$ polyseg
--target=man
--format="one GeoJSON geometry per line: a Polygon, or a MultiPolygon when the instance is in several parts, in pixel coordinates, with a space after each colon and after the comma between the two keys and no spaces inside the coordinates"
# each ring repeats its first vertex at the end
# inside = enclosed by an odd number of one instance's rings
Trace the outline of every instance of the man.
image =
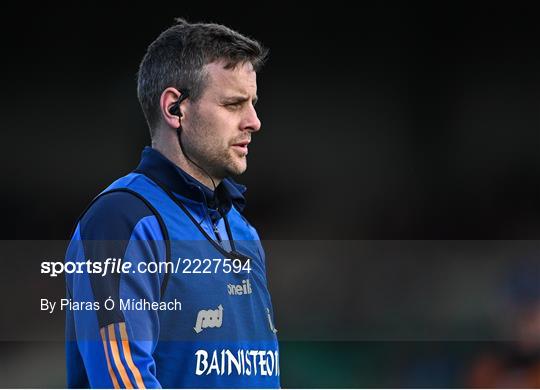
{"type": "Polygon", "coordinates": [[[222,25],[210,24],[191,24],[179,19],[177,24],[163,32],[149,47],[141,63],[138,75],[138,96],[150,130],[152,146],[144,149],[141,161],[134,171],[114,182],[95,199],[79,219],[67,252],[66,261],[86,262],[81,273],[66,274],[68,308],[66,322],[67,379],[69,387],[141,388],[146,387],[190,388],[205,387],[279,387],[279,355],[271,302],[267,286],[264,254],[257,232],[242,215],[245,188],[227,177],[246,171],[249,142],[261,125],[254,107],[257,100],[256,72],[265,59],[266,51],[256,42],[222,25]]]}

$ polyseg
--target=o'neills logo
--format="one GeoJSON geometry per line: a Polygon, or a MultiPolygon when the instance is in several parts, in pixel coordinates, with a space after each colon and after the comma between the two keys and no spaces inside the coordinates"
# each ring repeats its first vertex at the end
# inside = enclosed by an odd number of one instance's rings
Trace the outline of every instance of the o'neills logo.
{"type": "Polygon", "coordinates": [[[252,292],[251,284],[249,279],[245,280],[243,280],[241,284],[236,285],[232,284],[228,284],[227,287],[229,296],[230,295],[242,295],[251,294],[252,292]]]}
{"type": "Polygon", "coordinates": [[[200,333],[203,329],[208,328],[221,327],[222,323],[223,315],[223,309],[222,305],[219,305],[217,310],[201,310],[199,311],[194,329],[196,333],[200,333]]]}
{"type": "Polygon", "coordinates": [[[234,352],[228,349],[216,350],[209,352],[203,349],[195,351],[196,361],[195,375],[229,375],[233,374],[245,376],[279,376],[279,355],[277,350],[250,350],[240,349],[234,352]]]}

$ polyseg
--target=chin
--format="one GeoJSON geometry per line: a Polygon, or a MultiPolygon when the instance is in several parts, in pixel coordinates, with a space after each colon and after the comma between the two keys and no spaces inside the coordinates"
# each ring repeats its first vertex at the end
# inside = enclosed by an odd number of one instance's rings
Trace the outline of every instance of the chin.
{"type": "Polygon", "coordinates": [[[217,171],[221,172],[223,177],[231,176],[231,175],[235,176],[240,175],[247,170],[247,160],[246,156],[241,156],[235,153],[229,153],[221,158],[220,165],[217,171]]]}
{"type": "Polygon", "coordinates": [[[229,170],[230,174],[231,175],[235,175],[235,176],[243,174],[247,169],[247,167],[245,166],[241,168],[237,168],[231,169],[229,170]]]}
{"type": "Polygon", "coordinates": [[[227,167],[228,175],[240,175],[244,173],[247,169],[247,164],[244,158],[244,161],[235,162],[231,164],[227,167]]]}

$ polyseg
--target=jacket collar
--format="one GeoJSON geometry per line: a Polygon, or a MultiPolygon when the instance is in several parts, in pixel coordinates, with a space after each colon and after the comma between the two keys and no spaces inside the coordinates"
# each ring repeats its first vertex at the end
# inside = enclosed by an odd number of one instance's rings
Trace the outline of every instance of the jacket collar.
{"type": "MultiPolygon", "coordinates": [[[[169,160],[158,151],[148,146],[143,149],[140,162],[136,169],[143,173],[147,173],[150,177],[154,177],[175,193],[186,198],[202,203],[209,207],[209,203],[213,198],[214,192],[184,171],[169,160]]],[[[242,213],[246,202],[243,194],[246,190],[246,187],[237,183],[230,178],[226,178],[216,187],[216,197],[219,203],[219,206],[226,214],[233,205],[242,213]]]]}

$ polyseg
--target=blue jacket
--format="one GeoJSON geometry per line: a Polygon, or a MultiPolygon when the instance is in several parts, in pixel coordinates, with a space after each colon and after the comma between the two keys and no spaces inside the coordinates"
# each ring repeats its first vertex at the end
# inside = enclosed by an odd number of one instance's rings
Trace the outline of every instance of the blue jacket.
{"type": "Polygon", "coordinates": [[[279,354],[271,301],[267,286],[264,252],[256,231],[241,214],[245,204],[243,193],[246,189],[227,178],[217,187],[215,200],[212,191],[184,172],[155,150],[147,147],[136,170],[112,183],[91,203],[78,221],[66,254],[65,262],[101,264],[101,269],[83,267],[75,272],[66,272],[66,347],[68,387],[102,387],[109,388],[164,387],[279,388],[279,354]]]}

